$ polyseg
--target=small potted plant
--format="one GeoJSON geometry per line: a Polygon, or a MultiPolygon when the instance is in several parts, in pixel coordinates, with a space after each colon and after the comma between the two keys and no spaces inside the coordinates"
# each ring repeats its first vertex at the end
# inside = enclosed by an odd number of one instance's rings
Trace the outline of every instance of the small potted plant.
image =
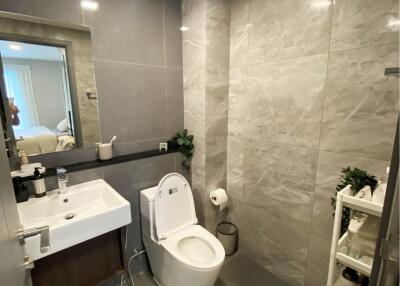
{"type": "Polygon", "coordinates": [[[193,142],[194,136],[192,135],[188,135],[188,131],[189,130],[185,129],[181,132],[180,132],[173,136],[172,140],[168,140],[168,148],[169,150],[174,149],[176,149],[185,156],[185,159],[182,163],[182,167],[186,169],[190,169],[191,159],[193,156],[194,150],[194,146],[193,142]]]}

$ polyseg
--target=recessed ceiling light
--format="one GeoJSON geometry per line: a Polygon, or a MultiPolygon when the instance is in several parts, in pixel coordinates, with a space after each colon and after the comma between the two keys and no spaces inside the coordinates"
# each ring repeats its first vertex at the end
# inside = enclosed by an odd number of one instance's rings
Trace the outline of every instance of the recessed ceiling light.
{"type": "Polygon", "coordinates": [[[98,3],[95,1],[88,0],[85,0],[81,1],[81,7],[86,10],[90,10],[93,11],[98,9],[98,3]]]}
{"type": "Polygon", "coordinates": [[[392,17],[392,18],[388,20],[388,22],[387,27],[392,29],[395,30],[399,30],[400,26],[400,19],[392,17]]]}
{"type": "Polygon", "coordinates": [[[315,0],[310,3],[310,4],[312,8],[319,9],[325,9],[331,6],[332,4],[333,3],[329,0],[315,0]]]}
{"type": "Polygon", "coordinates": [[[16,43],[12,43],[8,45],[9,49],[12,50],[17,51],[22,50],[22,49],[21,45],[20,45],[16,43]]]}
{"type": "Polygon", "coordinates": [[[189,30],[190,28],[185,26],[181,26],[183,27],[180,27],[180,30],[184,32],[189,30]]]}

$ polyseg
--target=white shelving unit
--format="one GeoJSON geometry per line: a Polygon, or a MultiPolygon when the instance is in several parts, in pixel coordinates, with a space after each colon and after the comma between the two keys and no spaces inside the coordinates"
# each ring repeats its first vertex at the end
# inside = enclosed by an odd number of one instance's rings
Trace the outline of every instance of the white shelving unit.
{"type": "Polygon", "coordinates": [[[334,286],[336,264],[339,262],[346,266],[351,268],[365,275],[369,276],[371,274],[373,259],[366,257],[361,257],[360,259],[356,259],[340,251],[342,249],[347,245],[348,234],[346,233],[339,239],[343,207],[346,207],[376,216],[381,216],[383,206],[374,202],[368,201],[359,197],[365,195],[364,189],[359,192],[356,196],[352,196],[351,185],[347,185],[342,191],[338,192],[336,202],[335,216],[332,240],[327,286],[334,286]]]}

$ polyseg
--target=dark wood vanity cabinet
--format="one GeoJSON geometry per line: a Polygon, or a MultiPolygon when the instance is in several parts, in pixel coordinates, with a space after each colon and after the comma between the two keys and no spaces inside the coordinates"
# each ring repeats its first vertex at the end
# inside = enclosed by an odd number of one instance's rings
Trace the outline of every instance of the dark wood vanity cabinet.
{"type": "Polygon", "coordinates": [[[120,230],[116,230],[92,239],[35,261],[35,267],[31,272],[33,286],[87,286],[98,285],[124,272],[124,264],[123,253],[120,230]]]}

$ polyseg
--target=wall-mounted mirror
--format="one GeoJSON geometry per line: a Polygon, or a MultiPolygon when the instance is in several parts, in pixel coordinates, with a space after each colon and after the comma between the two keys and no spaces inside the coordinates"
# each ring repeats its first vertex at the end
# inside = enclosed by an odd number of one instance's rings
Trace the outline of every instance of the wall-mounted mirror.
{"type": "Polygon", "coordinates": [[[72,150],[78,148],[93,147],[100,139],[100,134],[92,52],[90,34],[87,30],[72,29],[40,23],[35,23],[14,19],[0,18],[0,68],[1,116],[9,157],[19,156],[23,153],[30,155],[72,150]]]}

